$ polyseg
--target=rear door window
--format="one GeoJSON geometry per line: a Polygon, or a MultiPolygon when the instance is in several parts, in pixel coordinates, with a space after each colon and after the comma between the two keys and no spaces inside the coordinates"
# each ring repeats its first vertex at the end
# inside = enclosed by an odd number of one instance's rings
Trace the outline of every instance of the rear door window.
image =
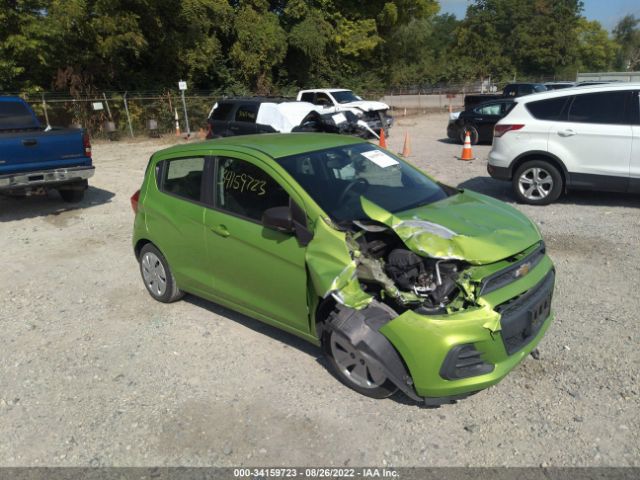
{"type": "Polygon", "coordinates": [[[486,105],[475,109],[475,112],[482,115],[493,115],[495,116],[500,115],[501,105],[502,104],[489,104],[491,105],[486,105]]]}
{"type": "Polygon", "coordinates": [[[218,160],[215,207],[230,214],[248,219],[257,222],[261,222],[264,211],[272,207],[285,206],[289,204],[289,196],[282,186],[263,170],[255,165],[246,161],[234,158],[220,157],[218,160]]]}
{"type": "Polygon", "coordinates": [[[258,102],[253,104],[244,104],[239,106],[236,112],[235,121],[244,122],[255,123],[256,121],[259,106],[258,102]]]}
{"type": "Polygon", "coordinates": [[[614,92],[590,93],[588,94],[576,95],[568,111],[568,118],[569,122],[586,123],[611,124],[626,124],[625,108],[628,92],[622,91],[614,92]]]}
{"type": "Polygon", "coordinates": [[[167,193],[192,201],[201,201],[202,193],[202,181],[205,162],[204,158],[200,157],[198,158],[185,158],[170,160],[166,161],[164,168],[164,176],[161,183],[161,190],[167,193]]]}
{"type": "Polygon", "coordinates": [[[327,94],[322,92],[318,92],[316,95],[315,99],[315,103],[316,105],[327,106],[331,106],[334,104],[333,103],[331,99],[327,94]]]}
{"type": "Polygon", "coordinates": [[[571,98],[569,95],[564,97],[561,97],[538,101],[530,102],[525,105],[528,111],[536,118],[542,120],[566,120],[565,107],[567,100],[571,98]]]}
{"type": "Polygon", "coordinates": [[[301,99],[300,100],[304,102],[314,103],[314,93],[312,92],[306,92],[301,95],[301,99]]]}

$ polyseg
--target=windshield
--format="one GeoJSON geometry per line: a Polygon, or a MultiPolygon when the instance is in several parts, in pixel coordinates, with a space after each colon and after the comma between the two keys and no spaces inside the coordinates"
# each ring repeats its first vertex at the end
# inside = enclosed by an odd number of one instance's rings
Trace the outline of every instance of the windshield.
{"type": "Polygon", "coordinates": [[[447,197],[447,193],[435,182],[410,166],[399,158],[368,143],[361,143],[285,157],[276,160],[306,191],[327,214],[336,222],[341,222],[368,219],[361,207],[360,196],[363,196],[372,202],[393,213],[403,211],[440,200],[447,197]]]}
{"type": "Polygon", "coordinates": [[[343,91],[337,91],[331,92],[331,94],[337,102],[341,104],[360,101],[362,99],[356,95],[352,91],[347,90],[343,91]]]}

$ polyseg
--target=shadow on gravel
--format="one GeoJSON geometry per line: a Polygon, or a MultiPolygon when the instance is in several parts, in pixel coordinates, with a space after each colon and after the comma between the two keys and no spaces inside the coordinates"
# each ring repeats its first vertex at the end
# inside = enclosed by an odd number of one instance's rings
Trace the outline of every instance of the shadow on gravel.
{"type": "MultiPolygon", "coordinates": [[[[193,295],[187,294],[183,300],[193,305],[207,310],[215,314],[234,321],[261,334],[265,335],[288,346],[299,350],[314,358],[330,374],[338,381],[331,369],[320,348],[287,332],[227,308],[215,303],[193,295]]],[[[413,406],[419,406],[418,404],[399,390],[389,398],[389,399],[401,404],[413,406]]]]}
{"type": "Polygon", "coordinates": [[[13,221],[43,216],[57,216],[72,211],[85,209],[110,202],[115,195],[113,192],[92,186],[89,186],[82,201],[77,203],[68,203],[63,201],[57,191],[49,191],[47,195],[37,196],[8,196],[0,195],[0,222],[13,221]]]}
{"type": "MultiPolygon", "coordinates": [[[[570,191],[569,193],[561,196],[554,204],[565,204],[589,206],[622,207],[640,207],[640,195],[634,194],[605,192],[583,191],[570,191]]],[[[488,176],[486,177],[474,177],[459,184],[458,187],[475,191],[495,198],[503,201],[512,203],[516,201],[510,182],[497,180],[488,176]]]]}
{"type": "Polygon", "coordinates": [[[262,322],[202,298],[191,295],[186,295],[183,300],[194,305],[207,310],[217,315],[227,318],[255,331],[303,352],[317,359],[322,365],[327,366],[324,360],[321,349],[304,340],[299,338],[294,335],[262,322]]]}

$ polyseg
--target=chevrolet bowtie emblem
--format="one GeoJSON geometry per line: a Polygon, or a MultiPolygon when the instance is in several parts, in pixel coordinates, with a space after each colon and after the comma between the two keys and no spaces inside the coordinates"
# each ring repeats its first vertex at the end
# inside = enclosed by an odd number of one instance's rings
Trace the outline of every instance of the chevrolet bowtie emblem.
{"type": "Polygon", "coordinates": [[[514,278],[519,278],[524,276],[528,273],[529,273],[531,265],[528,261],[527,263],[522,264],[515,272],[514,276],[516,277],[514,278]]]}

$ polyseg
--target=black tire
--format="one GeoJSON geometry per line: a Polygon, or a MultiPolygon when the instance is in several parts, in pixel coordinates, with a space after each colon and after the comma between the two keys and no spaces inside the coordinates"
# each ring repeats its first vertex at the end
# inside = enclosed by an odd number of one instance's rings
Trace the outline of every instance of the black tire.
{"type": "Polygon", "coordinates": [[[60,189],[59,192],[63,200],[68,203],[77,203],[83,200],[85,193],[85,189],[60,189]]]}
{"type": "MultiPolygon", "coordinates": [[[[345,372],[345,366],[340,364],[336,357],[332,352],[332,342],[338,340],[340,344],[345,346],[344,354],[349,355],[349,349],[353,349],[353,354],[358,355],[359,350],[346,337],[335,330],[329,329],[325,329],[322,338],[322,345],[325,356],[330,366],[332,372],[341,383],[353,390],[361,394],[372,398],[379,399],[387,398],[395,393],[399,388],[385,377],[384,380],[373,381],[370,386],[364,386],[356,382],[350,374],[345,372]]],[[[369,380],[373,380],[374,376],[371,372],[372,367],[366,364],[361,364],[362,368],[366,369],[369,380]]],[[[354,367],[351,372],[355,371],[356,367],[363,360],[356,357],[352,357],[354,361],[354,367]]]]}
{"type": "Polygon", "coordinates": [[[460,144],[464,144],[466,133],[468,130],[470,134],[470,140],[472,145],[476,145],[479,140],[479,135],[478,131],[475,127],[471,125],[467,125],[459,130],[459,140],[460,144]]]}
{"type": "Polygon", "coordinates": [[[140,270],[144,285],[149,293],[154,299],[163,303],[169,303],[174,302],[182,298],[184,294],[178,287],[171,271],[168,263],[160,251],[152,243],[146,243],[140,251],[139,260],[140,270]]]}
{"type": "Polygon", "coordinates": [[[517,168],[512,179],[512,186],[515,194],[519,202],[534,205],[547,205],[558,199],[562,192],[564,187],[563,177],[557,167],[545,160],[532,160],[524,163],[517,168]]]}

